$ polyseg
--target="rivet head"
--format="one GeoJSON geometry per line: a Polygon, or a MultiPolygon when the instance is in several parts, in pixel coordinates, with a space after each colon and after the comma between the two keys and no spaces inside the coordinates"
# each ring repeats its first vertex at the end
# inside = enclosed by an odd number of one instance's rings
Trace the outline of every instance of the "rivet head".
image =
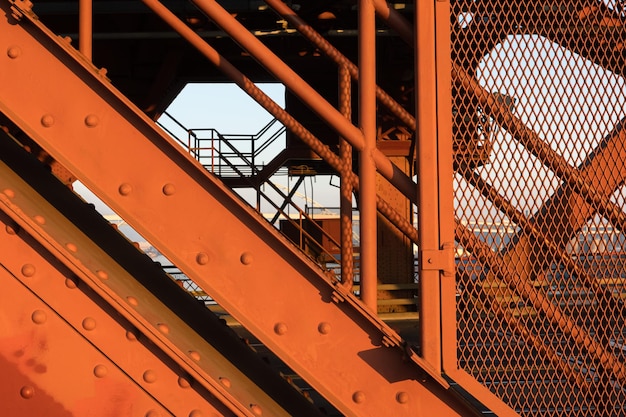
{"type": "Polygon", "coordinates": [[[40,121],[42,126],[46,127],[50,127],[54,125],[55,121],[54,117],[53,116],[49,114],[46,114],[42,116],[40,121]]]}
{"type": "Polygon", "coordinates": [[[257,404],[252,404],[251,403],[250,408],[253,414],[257,416],[261,416],[262,415],[262,411],[261,407],[257,404]]]}
{"type": "Polygon", "coordinates": [[[86,317],[82,322],[82,326],[85,330],[90,331],[95,329],[96,327],[96,322],[94,318],[90,317],[86,317]]]}
{"type": "Polygon", "coordinates": [[[14,198],[15,196],[15,192],[11,189],[4,189],[3,192],[8,198],[14,198]]]}
{"type": "Polygon", "coordinates": [[[96,377],[98,378],[102,378],[106,376],[108,371],[105,365],[96,365],[94,368],[93,372],[96,377]]]}
{"type": "Polygon", "coordinates": [[[36,310],[32,313],[31,317],[32,321],[36,324],[42,324],[46,322],[47,318],[47,314],[42,310],[36,310]]]}
{"type": "Polygon", "coordinates": [[[200,354],[198,352],[194,351],[189,351],[189,355],[193,360],[198,361],[200,360],[200,354]]]}
{"type": "Polygon", "coordinates": [[[131,296],[128,296],[126,297],[129,304],[133,306],[137,306],[138,305],[138,301],[135,297],[131,296]]]}
{"type": "Polygon", "coordinates": [[[126,331],[126,336],[127,340],[132,341],[137,341],[138,337],[138,335],[137,330],[133,329],[131,329],[126,331]]]}
{"type": "Polygon", "coordinates": [[[132,187],[131,185],[127,183],[124,183],[120,185],[118,189],[119,194],[123,196],[128,196],[132,191],[132,187]]]}
{"type": "Polygon", "coordinates": [[[33,218],[38,224],[43,225],[47,222],[46,221],[44,217],[40,215],[35,215],[33,218]]]}
{"type": "Polygon", "coordinates": [[[15,235],[19,232],[20,228],[19,225],[15,224],[7,224],[5,228],[7,234],[11,235],[15,235]]]}
{"type": "Polygon", "coordinates": [[[220,377],[219,380],[222,385],[227,388],[230,388],[231,386],[231,382],[228,378],[224,377],[220,377]]]}
{"type": "Polygon", "coordinates": [[[31,277],[35,274],[36,270],[36,268],[31,264],[26,264],[22,266],[21,271],[22,275],[23,275],[26,277],[31,277]]]}
{"type": "Polygon", "coordinates": [[[168,325],[164,323],[159,323],[158,322],[157,327],[161,333],[165,334],[169,334],[170,330],[168,325]]]}
{"type": "Polygon", "coordinates": [[[66,287],[70,289],[74,289],[77,288],[78,284],[78,282],[77,278],[72,277],[66,279],[65,282],[66,287]]]}
{"type": "Polygon", "coordinates": [[[100,280],[106,280],[110,277],[108,277],[108,273],[102,270],[98,270],[97,269],[96,274],[100,280]]]}
{"type": "Polygon", "coordinates": [[[331,327],[329,323],[327,322],[321,322],[318,326],[318,330],[320,334],[324,334],[325,335],[329,333],[331,329],[331,327]]]}
{"type": "Polygon", "coordinates": [[[157,376],[155,372],[152,370],[146,370],[143,374],[143,380],[148,383],[153,383],[157,380],[157,376]]]}
{"type": "Polygon", "coordinates": [[[205,265],[209,262],[209,258],[208,254],[204,252],[201,252],[196,255],[196,262],[200,265],[205,265]]]}
{"type": "Polygon", "coordinates": [[[99,123],[99,118],[97,115],[93,114],[90,114],[86,116],[84,120],[85,125],[90,128],[96,127],[99,123]]]}
{"type": "Polygon", "coordinates": [[[178,383],[179,387],[184,388],[189,388],[191,387],[191,383],[188,378],[189,377],[181,376],[178,379],[178,383]]]}
{"type": "Polygon", "coordinates": [[[71,243],[66,243],[66,245],[65,245],[68,251],[73,252],[73,253],[77,252],[77,246],[75,244],[71,243]]]}
{"type": "Polygon", "coordinates": [[[365,400],[365,394],[361,391],[357,391],[352,395],[352,399],[355,403],[359,404],[364,402],[365,400]]]}
{"type": "Polygon", "coordinates": [[[253,257],[251,253],[249,252],[245,252],[241,254],[240,258],[240,262],[245,265],[250,265],[253,261],[253,257]]]}
{"type": "Polygon", "coordinates": [[[407,403],[409,399],[409,396],[407,392],[404,392],[402,391],[397,393],[396,398],[397,402],[403,404],[407,403]]]}
{"type": "Polygon", "coordinates": [[[173,195],[176,191],[176,188],[173,184],[169,183],[168,183],[163,186],[162,191],[164,195],[169,196],[173,195]]]}
{"type": "Polygon", "coordinates": [[[12,59],[14,59],[18,58],[21,54],[21,50],[19,47],[15,46],[12,46],[7,49],[7,56],[12,59]]]}
{"type": "Polygon", "coordinates": [[[275,324],[274,328],[274,332],[279,335],[284,335],[287,331],[288,329],[286,324],[282,322],[279,322],[275,324]]]}
{"type": "Polygon", "coordinates": [[[35,392],[34,388],[32,386],[26,385],[27,386],[23,386],[20,390],[20,396],[25,399],[29,399],[33,397],[35,392]]]}
{"type": "Polygon", "coordinates": [[[193,410],[189,413],[189,417],[203,417],[203,413],[199,410],[193,410]]]}
{"type": "Polygon", "coordinates": [[[145,417],[160,417],[161,415],[158,411],[154,410],[149,410],[145,415],[145,417]]]}

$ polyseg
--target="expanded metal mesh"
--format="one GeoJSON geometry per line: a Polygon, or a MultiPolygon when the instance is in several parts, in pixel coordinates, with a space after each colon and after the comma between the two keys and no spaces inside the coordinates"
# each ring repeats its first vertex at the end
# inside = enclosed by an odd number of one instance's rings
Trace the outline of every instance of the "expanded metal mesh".
{"type": "Polygon", "coordinates": [[[453,2],[452,28],[453,56],[453,87],[458,286],[458,364],[521,415],[596,416],[626,415],[626,286],[626,139],[625,22],[624,3],[619,0],[536,0],[470,0],[453,2]]]}

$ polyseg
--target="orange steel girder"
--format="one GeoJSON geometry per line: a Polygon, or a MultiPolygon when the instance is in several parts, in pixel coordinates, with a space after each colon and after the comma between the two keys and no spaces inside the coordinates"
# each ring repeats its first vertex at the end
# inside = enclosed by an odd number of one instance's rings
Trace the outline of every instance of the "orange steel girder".
{"type": "MultiPolygon", "coordinates": [[[[26,183],[4,163],[0,161],[0,210],[6,213],[7,234],[24,236],[25,244],[16,239],[3,242],[3,265],[9,269],[21,272],[21,276],[32,277],[56,273],[43,262],[48,258],[63,276],[57,281],[66,283],[64,287],[54,286],[51,280],[23,280],[30,290],[41,298],[68,322],[77,324],[91,343],[104,353],[129,376],[142,384],[147,391],[175,415],[201,415],[187,407],[194,405],[208,414],[254,416],[258,408],[275,415],[292,415],[294,408],[289,413],[273,400],[207,341],[207,336],[196,332],[155,296],[164,290],[156,287],[145,288],[126,271],[129,265],[121,266],[86,236],[82,231],[26,183]],[[188,388],[193,385],[194,394],[179,393],[170,387],[176,385],[180,388],[188,388]],[[103,324],[116,320],[121,323],[119,332],[103,324]],[[73,289],[79,286],[78,297],[72,298],[66,292],[66,287],[73,289]],[[154,361],[147,361],[146,345],[153,351],[154,361]],[[35,250],[27,247],[34,247],[40,254],[41,262],[34,262],[35,250]],[[119,333],[125,337],[116,340],[110,336],[119,333]],[[175,385],[161,384],[161,381],[173,381],[175,385]],[[140,339],[140,344],[126,343],[140,339]]],[[[27,166],[8,138],[2,135],[4,142],[0,145],[3,160],[22,160],[22,176],[38,177],[39,187],[52,188],[64,203],[76,197],[68,190],[51,184],[39,167],[27,166]]],[[[168,291],[178,291],[186,296],[184,301],[195,304],[195,300],[172,282],[165,282],[171,284],[168,291]]],[[[170,279],[152,269],[141,272],[151,275],[150,279],[170,279]]],[[[89,206],[81,204],[78,209],[67,202],[66,207],[94,214],[89,206]]],[[[218,335],[224,324],[218,323],[217,330],[206,320],[203,325],[218,335]]],[[[140,255],[129,242],[126,248],[132,251],[127,258],[140,255]]],[[[114,230],[108,225],[104,225],[108,230],[90,232],[104,235],[114,230]]],[[[298,411],[306,415],[318,415],[301,406],[298,411]]],[[[114,392],[103,392],[102,397],[114,396],[114,392]]],[[[238,340],[234,340],[237,345],[249,349],[238,340]]],[[[230,346],[230,352],[237,353],[236,347],[230,346]]],[[[79,221],[90,221],[88,216],[79,221]]],[[[221,346],[229,346],[222,341],[221,346]]],[[[69,358],[67,366],[72,366],[69,358]]]]}
{"type": "MultiPolygon", "coordinates": [[[[349,293],[339,287],[315,265],[295,250],[254,212],[243,204],[218,181],[207,173],[111,86],[102,73],[81,58],[71,47],[58,40],[24,9],[19,23],[12,17],[8,5],[1,3],[9,19],[0,19],[0,50],[7,51],[0,59],[0,69],[3,75],[0,87],[0,110],[75,175],[254,334],[341,411],[348,415],[416,415],[438,413],[445,415],[466,415],[471,412],[447,387],[447,383],[412,351],[404,349],[402,340],[349,293]]],[[[89,266],[93,274],[102,268],[95,264],[89,266]]]]}

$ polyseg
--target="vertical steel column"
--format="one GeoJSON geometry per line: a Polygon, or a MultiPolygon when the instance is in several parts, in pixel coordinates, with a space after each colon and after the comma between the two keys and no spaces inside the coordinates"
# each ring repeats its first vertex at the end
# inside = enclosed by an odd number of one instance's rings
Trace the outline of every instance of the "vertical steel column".
{"type": "Polygon", "coordinates": [[[441,273],[441,324],[442,362],[445,369],[453,369],[457,368],[456,315],[456,286],[454,258],[455,219],[454,206],[454,168],[452,119],[452,64],[451,53],[450,0],[438,0],[435,4],[435,29],[437,93],[437,151],[439,187],[439,227],[440,247],[447,262],[448,268],[441,273]]]}
{"type": "MultiPolygon", "coordinates": [[[[441,371],[442,359],[442,306],[454,309],[454,300],[442,302],[442,275],[444,270],[450,271],[450,261],[449,256],[453,256],[452,248],[444,242],[453,242],[453,230],[452,191],[451,99],[449,35],[444,39],[445,28],[437,27],[436,14],[441,15],[448,3],[431,0],[416,2],[415,16],[416,26],[415,36],[416,98],[418,176],[419,180],[418,192],[419,268],[420,293],[421,297],[420,312],[422,357],[436,369],[441,371]]],[[[449,27],[449,17],[439,25],[449,27]]],[[[453,313],[446,311],[446,320],[453,313]]],[[[446,283],[446,293],[450,289],[446,283]]]]}
{"type": "Polygon", "coordinates": [[[361,299],[372,311],[377,312],[377,222],[376,199],[376,164],[373,157],[376,146],[376,51],[375,10],[370,0],[360,0],[359,7],[359,125],[363,133],[364,145],[359,155],[360,161],[359,169],[360,183],[360,259],[361,299]]]}
{"type": "Polygon", "coordinates": [[[93,7],[92,0],[80,0],[79,5],[79,50],[88,60],[92,60],[92,9],[93,7]]]}
{"type": "MultiPolygon", "coordinates": [[[[341,175],[340,190],[340,226],[341,232],[340,236],[341,240],[341,276],[342,284],[347,288],[351,288],[353,284],[353,255],[352,232],[352,195],[353,191],[352,172],[352,149],[350,144],[345,139],[340,138],[341,175]]],[[[352,90],[351,85],[352,79],[349,69],[345,66],[339,66],[339,104],[340,112],[345,116],[347,120],[351,121],[352,117],[352,90]]]]}

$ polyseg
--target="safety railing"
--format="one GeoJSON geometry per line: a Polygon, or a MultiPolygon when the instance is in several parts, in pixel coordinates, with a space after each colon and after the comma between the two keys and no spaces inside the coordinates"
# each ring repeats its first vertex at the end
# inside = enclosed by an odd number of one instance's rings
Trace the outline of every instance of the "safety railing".
{"type": "MultiPolygon", "coordinates": [[[[170,113],[164,112],[165,119],[157,123],[188,152],[207,169],[221,178],[235,178],[243,180],[243,185],[255,190],[256,195],[255,202],[257,209],[273,210],[274,214],[267,216],[267,220],[284,234],[305,253],[326,269],[334,273],[336,278],[341,281],[341,269],[336,266],[341,257],[340,250],[339,236],[331,234],[328,228],[322,227],[322,222],[331,220],[319,220],[313,213],[309,213],[294,202],[292,193],[286,193],[269,178],[259,178],[264,166],[255,164],[259,157],[284,134],[285,126],[276,126],[278,120],[274,119],[255,134],[223,134],[212,128],[187,128],[170,113]],[[265,187],[270,189],[273,195],[263,191],[265,187]],[[179,137],[181,132],[186,136],[186,140],[179,137]]],[[[304,179],[302,175],[291,190],[296,191],[304,179]]],[[[192,293],[196,293],[193,283],[186,281],[192,293]]],[[[359,281],[358,268],[355,281],[359,281]]],[[[197,294],[202,300],[203,294],[197,294]]]]}
{"type": "Polygon", "coordinates": [[[266,153],[270,147],[283,147],[276,142],[284,138],[285,128],[274,118],[255,134],[225,134],[213,128],[189,128],[184,126],[168,112],[164,112],[158,124],[171,135],[196,159],[211,172],[223,178],[234,177],[240,178],[245,177],[250,178],[262,171],[265,162],[259,163],[260,158],[266,155],[270,159],[273,155],[266,153]],[[187,139],[181,139],[178,131],[183,131],[187,139]]]}

